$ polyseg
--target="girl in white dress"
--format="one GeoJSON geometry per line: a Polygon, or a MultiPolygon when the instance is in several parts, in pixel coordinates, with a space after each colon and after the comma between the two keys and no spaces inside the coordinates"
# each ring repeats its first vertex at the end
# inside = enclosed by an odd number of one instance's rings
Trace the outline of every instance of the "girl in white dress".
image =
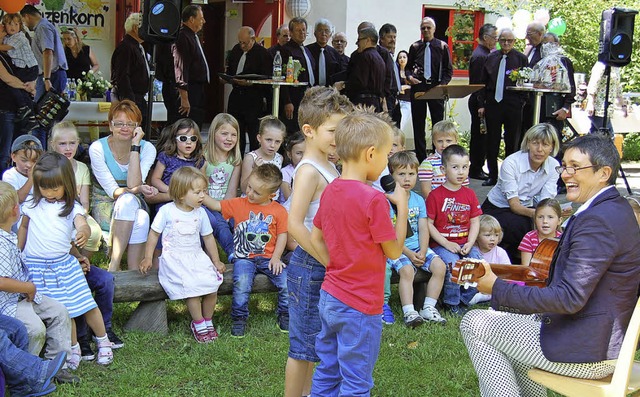
{"type": "MultiPolygon", "coordinates": [[[[25,260],[38,291],[65,305],[72,319],[84,315],[87,323],[96,336],[98,351],[97,364],[108,365],[113,361],[112,347],[108,338],[101,313],[92,296],[83,273],[83,267],[88,267],[88,263],[83,263],[82,268],[76,257],[69,255],[72,245],[72,231],[76,230],[75,245],[79,248],[84,247],[90,235],[90,229],[85,218],[85,210],[77,200],[77,192],[72,165],[66,157],[59,153],[45,153],[35,164],[33,170],[33,199],[24,203],[22,207],[23,215],[18,234],[19,246],[23,251],[25,260]]],[[[75,370],[79,364],[81,351],[77,339],[75,321],[72,321],[71,354],[68,358],[68,366],[75,370]]]]}
{"type": "Polygon", "coordinates": [[[158,238],[162,234],[162,254],[159,259],[159,281],[171,300],[186,299],[186,304],[192,318],[190,328],[196,341],[200,343],[208,343],[218,338],[218,334],[212,320],[217,298],[217,291],[222,281],[222,274],[225,270],[225,266],[219,259],[217,247],[208,218],[201,205],[208,190],[208,182],[205,176],[195,167],[181,167],[173,173],[169,186],[169,192],[172,202],[161,207],[151,226],[146,247],[145,257],[140,266],[140,271],[144,274],[151,268],[153,252],[157,244],[158,238]],[[201,237],[207,253],[202,250],[201,237]]]}

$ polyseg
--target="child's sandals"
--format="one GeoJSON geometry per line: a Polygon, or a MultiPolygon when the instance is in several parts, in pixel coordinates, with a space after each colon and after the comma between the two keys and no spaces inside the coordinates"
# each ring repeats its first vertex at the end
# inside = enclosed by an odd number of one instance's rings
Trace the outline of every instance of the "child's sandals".
{"type": "Polygon", "coordinates": [[[77,342],[76,345],[71,347],[71,354],[67,356],[66,362],[66,367],[73,371],[77,370],[81,360],[81,350],[80,346],[77,342]]]}
{"type": "Polygon", "coordinates": [[[98,351],[96,363],[100,365],[110,365],[113,361],[113,357],[112,346],[111,342],[107,339],[103,341],[97,341],[97,345],[98,351]]]}

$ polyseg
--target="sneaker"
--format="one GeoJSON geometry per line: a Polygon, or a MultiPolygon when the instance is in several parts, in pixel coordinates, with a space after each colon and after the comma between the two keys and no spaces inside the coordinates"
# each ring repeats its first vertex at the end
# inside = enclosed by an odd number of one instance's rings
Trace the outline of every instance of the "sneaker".
{"type": "Polygon", "coordinates": [[[197,331],[195,325],[196,324],[192,321],[190,324],[190,328],[195,339],[198,343],[209,343],[211,340],[209,336],[209,331],[206,329],[202,332],[197,331]]]}
{"type": "Polygon", "coordinates": [[[462,306],[458,305],[449,305],[445,304],[444,307],[445,312],[450,314],[450,315],[458,317],[462,317],[466,312],[466,311],[462,306]]]}
{"type": "Polygon", "coordinates": [[[71,372],[68,368],[64,368],[59,371],[54,377],[54,381],[59,384],[80,384],[80,378],[71,372]]]}
{"type": "Polygon", "coordinates": [[[417,311],[413,310],[414,311],[408,311],[408,312],[404,314],[404,322],[407,327],[414,328],[422,324],[424,320],[423,319],[417,311]]]}
{"type": "Polygon", "coordinates": [[[389,305],[387,304],[383,304],[383,308],[382,319],[383,324],[390,325],[395,323],[395,318],[393,313],[389,305]]]}
{"type": "Polygon", "coordinates": [[[491,300],[491,296],[492,295],[479,292],[475,294],[473,298],[469,301],[468,306],[472,306],[476,304],[486,302],[491,300]]]}
{"type": "Polygon", "coordinates": [[[244,338],[245,334],[246,321],[242,320],[234,320],[232,326],[231,333],[232,337],[237,338],[244,338]]]}
{"type": "Polygon", "coordinates": [[[283,314],[278,316],[278,318],[277,323],[278,327],[282,333],[289,333],[289,318],[288,314],[283,314]]]}
{"type": "Polygon", "coordinates": [[[67,367],[72,370],[77,370],[81,360],[81,349],[78,343],[76,345],[71,347],[71,353],[68,357],[67,355],[66,363],[67,367]]]}
{"type": "Polygon", "coordinates": [[[113,356],[112,345],[107,336],[106,340],[101,341],[97,341],[98,354],[96,362],[100,365],[110,365],[113,361],[113,356]]]}
{"type": "Polygon", "coordinates": [[[431,322],[438,323],[443,325],[446,324],[447,320],[443,318],[435,307],[431,306],[427,306],[420,310],[419,315],[426,321],[431,322]]]}
{"type": "Polygon", "coordinates": [[[95,359],[95,352],[92,350],[91,345],[91,341],[90,337],[87,335],[83,337],[78,339],[78,342],[80,346],[81,354],[81,359],[84,361],[91,361],[95,359]]]}
{"type": "Polygon", "coordinates": [[[118,349],[124,347],[124,342],[113,332],[111,328],[110,328],[106,330],[108,338],[111,341],[112,345],[112,349],[118,349]]]}
{"type": "Polygon", "coordinates": [[[47,370],[45,374],[45,379],[41,389],[30,395],[31,396],[38,396],[45,395],[57,389],[53,381],[55,377],[62,369],[66,362],[66,358],[67,356],[66,352],[59,352],[53,359],[48,362],[47,370]]]}

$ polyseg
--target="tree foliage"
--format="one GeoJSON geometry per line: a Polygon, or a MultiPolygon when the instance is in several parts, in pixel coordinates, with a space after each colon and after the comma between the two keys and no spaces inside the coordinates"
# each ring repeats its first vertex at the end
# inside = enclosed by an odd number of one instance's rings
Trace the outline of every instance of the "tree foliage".
{"type": "MultiPolygon", "coordinates": [[[[539,8],[547,8],[552,18],[560,17],[566,22],[567,30],[561,38],[561,43],[567,55],[574,63],[575,71],[589,74],[593,65],[597,60],[601,15],[603,10],[613,7],[629,8],[640,10],[640,3],[636,0],[525,0],[509,2],[502,0],[461,0],[460,6],[464,8],[484,8],[489,12],[499,15],[511,16],[519,9],[529,10],[532,14],[539,8]]],[[[640,92],[640,15],[636,15],[636,19],[633,44],[632,62],[622,69],[622,80],[625,92],[640,92]]]]}

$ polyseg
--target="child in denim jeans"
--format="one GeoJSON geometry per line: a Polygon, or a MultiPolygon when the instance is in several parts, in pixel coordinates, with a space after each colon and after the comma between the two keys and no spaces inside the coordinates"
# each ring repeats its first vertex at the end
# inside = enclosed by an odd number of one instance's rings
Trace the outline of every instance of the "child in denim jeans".
{"type": "MultiPolygon", "coordinates": [[[[462,185],[467,179],[469,171],[469,156],[467,151],[459,145],[451,145],[442,151],[442,170],[446,177],[445,183],[433,190],[427,198],[427,210],[429,218],[429,232],[432,240],[431,247],[447,265],[451,265],[463,257],[482,259],[482,254],[475,244],[479,231],[479,216],[483,214],[474,191],[462,185]]],[[[468,304],[478,291],[474,288],[465,289],[461,291],[461,286],[451,281],[451,276],[448,271],[444,283],[444,296],[445,310],[454,315],[461,315],[464,310],[460,307],[461,303],[468,304]]]]}
{"type": "Polygon", "coordinates": [[[211,210],[221,212],[225,219],[233,218],[235,225],[233,238],[234,242],[235,258],[233,262],[233,278],[234,284],[232,302],[232,337],[244,338],[246,322],[249,315],[248,307],[249,297],[256,272],[265,273],[278,290],[278,326],[282,332],[287,333],[289,320],[285,265],[281,259],[287,240],[287,213],[283,206],[273,200],[282,182],[282,175],[279,168],[272,164],[264,164],[254,168],[247,179],[246,197],[218,201],[205,195],[204,205],[211,210]]]}
{"type": "Polygon", "coordinates": [[[343,162],[343,175],[329,184],[322,194],[311,234],[311,245],[320,257],[319,261],[327,267],[320,294],[319,309],[322,328],[316,340],[315,352],[321,360],[313,376],[312,396],[358,395],[368,396],[373,386],[373,371],[380,348],[382,329],[380,318],[382,312],[386,257],[397,259],[403,250],[407,227],[407,193],[405,189],[397,189],[387,197],[398,206],[397,221],[395,230],[388,215],[390,208],[384,194],[367,185],[367,181],[376,180],[388,162],[388,155],[392,145],[393,133],[390,125],[375,115],[359,110],[343,118],[336,128],[335,141],[337,153],[343,162]]]}

